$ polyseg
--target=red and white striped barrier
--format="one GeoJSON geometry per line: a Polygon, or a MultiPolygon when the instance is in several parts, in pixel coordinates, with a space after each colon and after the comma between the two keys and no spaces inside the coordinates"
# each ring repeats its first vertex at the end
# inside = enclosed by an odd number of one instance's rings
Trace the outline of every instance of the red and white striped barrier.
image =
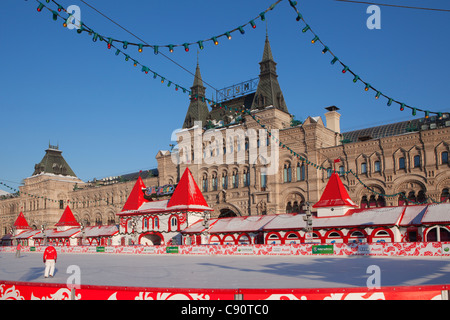
{"type": "Polygon", "coordinates": [[[212,289],[180,288],[153,288],[81,285],[76,288],[70,288],[64,284],[51,284],[23,282],[0,281],[0,300],[448,300],[448,292],[450,285],[412,286],[406,287],[383,287],[379,289],[355,288],[325,288],[295,289],[212,289]]]}
{"type": "MultiPolygon", "coordinates": [[[[262,245],[191,245],[169,246],[102,246],[98,247],[94,246],[64,246],[56,247],[58,252],[63,253],[103,253],[126,254],[177,254],[200,255],[301,255],[305,256],[319,254],[328,254],[340,256],[361,255],[386,256],[450,256],[450,242],[415,242],[393,243],[377,242],[379,243],[346,243],[324,244],[304,244],[262,245]]],[[[22,247],[22,252],[44,252],[46,246],[38,246],[36,247],[22,247]]],[[[8,247],[0,247],[0,252],[15,252],[16,248],[12,246],[8,247]]]]}

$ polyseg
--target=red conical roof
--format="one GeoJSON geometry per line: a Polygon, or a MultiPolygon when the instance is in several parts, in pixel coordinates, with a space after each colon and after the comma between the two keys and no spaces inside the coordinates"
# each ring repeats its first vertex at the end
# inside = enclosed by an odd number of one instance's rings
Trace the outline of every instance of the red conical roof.
{"type": "Polygon", "coordinates": [[[323,207],[350,206],[357,207],[357,205],[352,201],[339,176],[337,173],[333,173],[330,178],[320,199],[317,203],[313,205],[314,208],[323,207]]]}
{"type": "Polygon", "coordinates": [[[188,168],[186,168],[172,196],[167,205],[167,210],[182,210],[197,211],[212,210],[208,205],[201,192],[192,175],[192,174],[188,168]]]}
{"type": "Polygon", "coordinates": [[[69,206],[66,206],[66,207],[58,223],[55,224],[55,226],[70,226],[79,227],[80,225],[76,220],[69,206]]]}
{"type": "Polygon", "coordinates": [[[32,229],[28,224],[22,212],[21,211],[15,222],[13,225],[16,229],[32,229]]]}
{"type": "Polygon", "coordinates": [[[145,189],[146,188],[144,183],[141,177],[139,176],[132,190],[129,195],[125,204],[122,210],[123,211],[134,210],[138,210],[141,205],[145,202],[149,202],[149,200],[145,199],[143,189],[145,189]]]}

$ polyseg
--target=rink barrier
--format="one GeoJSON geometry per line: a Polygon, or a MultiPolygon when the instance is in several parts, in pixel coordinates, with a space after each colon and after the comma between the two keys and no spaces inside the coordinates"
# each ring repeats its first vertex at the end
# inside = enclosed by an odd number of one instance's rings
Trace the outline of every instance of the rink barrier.
{"type": "Polygon", "coordinates": [[[277,289],[209,289],[187,288],[159,288],[81,285],[71,287],[65,284],[57,284],[26,282],[0,281],[0,300],[449,300],[449,293],[450,285],[405,286],[387,287],[382,287],[378,289],[370,289],[362,287],[340,288],[277,289]]]}
{"type": "MultiPolygon", "coordinates": [[[[323,255],[346,256],[358,255],[379,256],[446,256],[450,257],[450,242],[396,242],[390,243],[379,242],[375,243],[357,243],[311,244],[279,244],[231,245],[190,245],[168,246],[144,246],[140,245],[130,246],[55,246],[58,252],[63,253],[90,253],[103,254],[107,253],[118,254],[145,254],[168,255],[178,254],[195,255],[289,255],[300,256],[323,255]]],[[[43,253],[46,247],[44,246],[30,247],[22,247],[22,252],[34,252],[43,253]]],[[[0,252],[15,252],[17,247],[11,246],[0,247],[0,252]]]]}

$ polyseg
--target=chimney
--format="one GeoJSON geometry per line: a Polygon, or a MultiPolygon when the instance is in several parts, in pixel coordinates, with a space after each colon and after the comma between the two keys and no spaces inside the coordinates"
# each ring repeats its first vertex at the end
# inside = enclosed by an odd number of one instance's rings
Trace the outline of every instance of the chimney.
{"type": "Polygon", "coordinates": [[[336,111],[340,109],[339,108],[335,106],[331,106],[324,109],[328,110],[329,111],[325,113],[326,121],[326,127],[331,130],[335,132],[340,133],[340,117],[341,115],[336,111]]]}

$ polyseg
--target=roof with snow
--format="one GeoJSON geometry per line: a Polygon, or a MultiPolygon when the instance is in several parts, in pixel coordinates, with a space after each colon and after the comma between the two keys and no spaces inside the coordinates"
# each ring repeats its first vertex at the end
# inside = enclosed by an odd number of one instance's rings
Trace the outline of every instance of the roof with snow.
{"type": "Polygon", "coordinates": [[[28,239],[32,237],[40,232],[39,230],[26,230],[22,232],[15,236],[16,239],[28,239]]]}
{"type": "Polygon", "coordinates": [[[320,199],[317,203],[313,205],[314,208],[329,207],[343,206],[347,206],[358,207],[351,199],[346,189],[337,173],[332,173],[323,193],[320,199]]]}
{"type": "MultiPolygon", "coordinates": [[[[223,233],[246,232],[253,232],[262,231],[265,226],[272,220],[277,216],[275,215],[264,215],[260,216],[245,216],[237,217],[217,218],[209,220],[209,224],[208,233],[223,233]]],[[[182,233],[200,233],[205,230],[202,219],[193,224],[189,227],[182,231],[182,233]]]]}
{"type": "MultiPolygon", "coordinates": [[[[67,238],[71,237],[75,235],[81,231],[81,227],[73,227],[75,228],[71,228],[64,231],[59,231],[55,229],[46,229],[45,232],[45,236],[48,238],[67,238]]],[[[33,236],[33,238],[44,238],[44,234],[41,230],[39,233],[33,236]]]]}
{"type": "Polygon", "coordinates": [[[66,207],[58,223],[55,224],[55,226],[70,226],[79,227],[80,225],[76,220],[69,206],[66,206],[66,207]]]}
{"type": "Polygon", "coordinates": [[[19,215],[13,225],[16,229],[31,229],[31,228],[28,224],[28,223],[25,218],[23,212],[20,212],[19,215]]]}
{"type": "MultiPolygon", "coordinates": [[[[84,230],[84,236],[87,237],[99,237],[112,236],[118,233],[119,231],[116,225],[107,225],[105,226],[93,226],[85,227],[84,230]]],[[[81,237],[83,236],[81,232],[74,237],[81,237]]]]}
{"type": "Polygon", "coordinates": [[[437,223],[445,223],[450,222],[450,203],[443,203],[439,204],[433,204],[428,206],[426,211],[421,221],[422,224],[437,223]]]}
{"type": "MultiPolygon", "coordinates": [[[[314,229],[327,228],[344,228],[363,227],[392,226],[396,225],[402,227],[422,224],[425,222],[443,222],[450,221],[450,204],[441,204],[439,205],[430,205],[408,206],[388,207],[357,209],[350,209],[344,216],[325,217],[321,218],[314,216],[312,217],[314,229]]],[[[260,216],[234,217],[214,219],[210,219],[208,233],[228,233],[247,232],[280,230],[297,230],[306,228],[306,223],[304,220],[305,214],[291,213],[260,216]]],[[[203,220],[199,220],[181,232],[183,233],[196,234],[204,232],[203,220]]]]}

